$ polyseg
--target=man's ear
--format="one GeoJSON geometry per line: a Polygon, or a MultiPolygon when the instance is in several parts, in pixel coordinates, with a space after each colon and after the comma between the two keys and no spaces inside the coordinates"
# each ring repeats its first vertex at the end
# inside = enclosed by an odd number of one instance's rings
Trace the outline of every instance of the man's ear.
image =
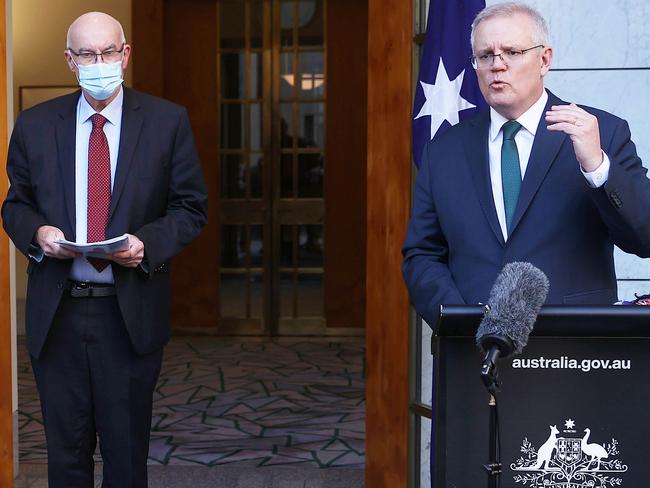
{"type": "Polygon", "coordinates": [[[129,63],[131,50],[131,46],[129,44],[125,44],[124,46],[122,64],[122,69],[125,71],[129,63]]]}
{"type": "Polygon", "coordinates": [[[72,72],[76,72],[76,67],[73,60],[71,55],[67,49],[65,50],[64,51],[64,57],[69,67],[69,68],[72,72]]]}
{"type": "Polygon", "coordinates": [[[550,69],[553,55],[553,51],[551,47],[545,47],[541,57],[541,76],[544,76],[550,69]]]}

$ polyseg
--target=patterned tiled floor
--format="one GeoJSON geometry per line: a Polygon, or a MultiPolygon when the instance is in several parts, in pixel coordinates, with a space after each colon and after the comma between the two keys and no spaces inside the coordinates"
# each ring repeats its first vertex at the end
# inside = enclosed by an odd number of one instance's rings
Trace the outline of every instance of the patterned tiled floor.
{"type": "MultiPolygon", "coordinates": [[[[166,466],[148,466],[149,487],[154,488],[364,488],[364,470],[355,468],[334,468],[322,469],[298,466],[267,467],[252,469],[233,464],[210,467],[182,465],[166,466]]],[[[22,464],[20,477],[14,483],[14,488],[48,488],[46,464],[22,464]]],[[[100,488],[102,483],[101,466],[97,466],[94,488],[100,488]]]]}
{"type": "MultiPolygon", "coordinates": [[[[155,393],[149,465],[168,465],[212,466],[229,464],[235,467],[313,467],[362,468],[364,464],[364,387],[363,374],[364,352],[363,339],[303,341],[175,337],[166,349],[162,373],[155,393]]],[[[19,344],[19,389],[20,459],[22,463],[46,463],[46,453],[39,402],[28,358],[23,344],[19,344]]]]}

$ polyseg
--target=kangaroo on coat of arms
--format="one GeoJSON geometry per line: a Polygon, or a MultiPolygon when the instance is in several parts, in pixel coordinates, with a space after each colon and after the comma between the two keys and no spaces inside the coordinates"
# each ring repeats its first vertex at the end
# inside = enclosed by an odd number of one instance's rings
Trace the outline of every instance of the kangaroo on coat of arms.
{"type": "Polygon", "coordinates": [[[559,432],[554,424],[553,426],[549,426],[551,430],[551,433],[549,437],[542,446],[538,449],[537,454],[537,461],[534,467],[536,469],[540,469],[543,465],[548,469],[548,463],[551,459],[552,454],[557,448],[556,444],[557,442],[557,438],[556,436],[559,432]]]}

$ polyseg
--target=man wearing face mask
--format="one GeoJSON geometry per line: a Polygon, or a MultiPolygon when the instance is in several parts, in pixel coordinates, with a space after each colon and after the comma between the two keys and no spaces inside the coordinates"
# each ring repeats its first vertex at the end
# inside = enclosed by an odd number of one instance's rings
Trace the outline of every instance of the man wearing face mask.
{"type": "Polygon", "coordinates": [[[146,464],[148,452],[152,397],[161,364],[162,350],[169,337],[169,260],[198,235],[206,220],[207,195],[186,111],[177,105],[122,87],[123,73],[128,64],[131,51],[119,22],[104,13],[90,12],[74,21],[68,31],[65,59],[80,84],[82,91],[46,102],[20,114],[11,138],[7,164],[10,188],[2,209],[4,227],[18,249],[29,257],[26,314],[27,343],[41,399],[48,450],[49,488],[94,487],[93,455],[98,437],[104,464],[103,486],[126,488],[147,486],[146,464]],[[100,259],[88,259],[57,244],[59,238],[84,243],[128,235],[128,248],[100,259]]]}

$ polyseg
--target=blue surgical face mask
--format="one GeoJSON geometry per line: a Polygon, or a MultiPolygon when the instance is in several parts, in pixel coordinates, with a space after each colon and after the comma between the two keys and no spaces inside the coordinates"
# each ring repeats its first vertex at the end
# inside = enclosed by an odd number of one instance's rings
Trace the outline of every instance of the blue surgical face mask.
{"type": "Polygon", "coordinates": [[[96,100],[107,100],[123,82],[122,61],[112,63],[96,63],[85,65],[74,64],[78,67],[78,76],[79,84],[90,96],[96,100]]]}

